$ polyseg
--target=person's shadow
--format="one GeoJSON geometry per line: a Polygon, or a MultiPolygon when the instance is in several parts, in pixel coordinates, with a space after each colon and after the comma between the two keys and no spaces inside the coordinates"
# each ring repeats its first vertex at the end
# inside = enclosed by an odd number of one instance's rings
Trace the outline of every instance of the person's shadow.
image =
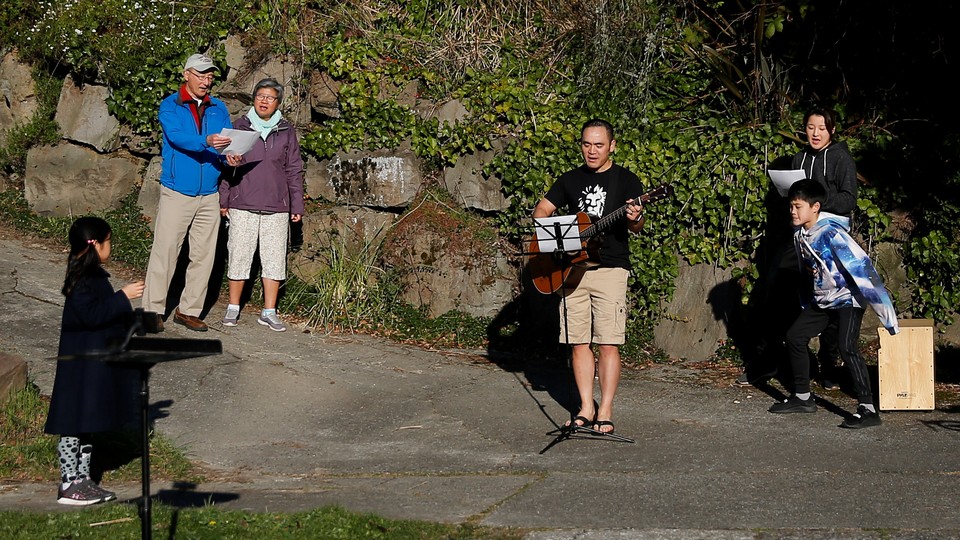
{"type": "MultiPolygon", "coordinates": [[[[129,425],[124,428],[89,435],[94,448],[90,466],[91,478],[99,484],[106,472],[118,469],[142,457],[142,434],[138,418],[130,416],[129,425]]],[[[155,420],[169,417],[169,408],[173,405],[173,400],[162,400],[150,404],[148,412],[149,432],[153,433],[155,420]]]]}
{"type": "MultiPolygon", "coordinates": [[[[723,322],[727,335],[740,354],[744,367],[744,377],[751,384],[775,399],[785,399],[783,392],[768,383],[775,378],[789,391],[792,378],[786,356],[784,342],[787,331],[800,312],[799,294],[803,283],[794,252],[793,235],[788,202],[771,183],[764,200],[764,229],[752,258],[759,277],[752,286],[746,306],[742,304],[743,285],[737,279],[719,284],[708,293],[707,301],[711,306],[715,319],[723,322]]],[[[770,163],[770,169],[779,170],[791,168],[790,157],[783,157],[770,163]]]]}
{"type": "Polygon", "coordinates": [[[546,405],[534,391],[546,391],[550,398],[573,414],[579,409],[579,396],[574,383],[570,362],[570,350],[566,345],[559,343],[560,317],[560,296],[556,294],[541,294],[533,285],[527,271],[522,272],[522,290],[520,295],[502,308],[487,326],[488,349],[487,356],[489,360],[503,369],[514,374],[540,410],[556,428],[568,419],[555,419],[546,412],[546,405]]]}

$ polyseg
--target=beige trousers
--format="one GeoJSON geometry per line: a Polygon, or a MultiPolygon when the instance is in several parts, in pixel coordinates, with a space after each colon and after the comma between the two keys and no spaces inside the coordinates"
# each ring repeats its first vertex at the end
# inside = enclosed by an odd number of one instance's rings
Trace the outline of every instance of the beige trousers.
{"type": "Polygon", "coordinates": [[[583,344],[588,343],[608,345],[622,345],[625,341],[626,299],[629,271],[622,268],[598,268],[587,271],[576,288],[566,296],[566,303],[560,302],[560,343],[583,344]],[[569,325],[569,341],[566,340],[565,318],[569,325]],[[563,315],[566,306],[566,319],[563,315]]]}
{"type": "Polygon", "coordinates": [[[186,270],[185,283],[179,303],[180,313],[192,316],[200,316],[208,288],[208,284],[215,261],[220,222],[219,193],[200,196],[187,196],[161,185],[161,191],[154,238],[147,269],[142,305],[145,311],[164,313],[168,291],[177,264],[177,260],[185,239],[189,233],[189,263],[186,270]]]}

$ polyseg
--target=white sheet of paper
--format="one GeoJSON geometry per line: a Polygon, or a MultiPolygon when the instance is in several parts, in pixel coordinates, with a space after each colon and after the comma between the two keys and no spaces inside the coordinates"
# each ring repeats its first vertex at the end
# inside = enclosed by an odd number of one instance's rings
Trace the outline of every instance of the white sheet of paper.
{"type": "Polygon", "coordinates": [[[771,179],[781,196],[786,197],[790,186],[797,181],[806,178],[806,173],[802,170],[768,170],[768,173],[771,179]]]}
{"type": "Polygon", "coordinates": [[[554,216],[542,218],[534,218],[539,252],[570,251],[579,251],[583,249],[576,215],[566,215],[564,216],[554,216]],[[555,224],[559,224],[561,240],[561,246],[558,250],[558,245],[555,224]]]}
{"type": "Polygon", "coordinates": [[[235,154],[242,155],[249,151],[259,137],[259,133],[255,131],[247,131],[225,128],[220,133],[221,136],[232,138],[231,143],[221,153],[225,155],[235,154]]]}

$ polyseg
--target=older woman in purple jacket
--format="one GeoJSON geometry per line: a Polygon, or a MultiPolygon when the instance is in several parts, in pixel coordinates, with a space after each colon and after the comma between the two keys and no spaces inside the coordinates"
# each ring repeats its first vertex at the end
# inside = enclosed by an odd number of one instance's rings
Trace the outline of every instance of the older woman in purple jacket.
{"type": "Polygon", "coordinates": [[[279,109],[285,89],[276,80],[267,78],[257,83],[253,91],[253,105],[246,115],[234,123],[234,129],[257,131],[261,139],[243,157],[241,164],[232,171],[226,172],[219,186],[221,214],[229,219],[228,252],[229,303],[223,321],[224,326],[236,326],[239,318],[241,293],[249,277],[254,255],[259,245],[264,301],[258,323],[276,331],[287,330],[276,311],[280,283],[286,279],[286,262],[289,222],[299,222],[304,211],[303,194],[303,166],[298,139],[294,127],[282,117],[279,109]]]}

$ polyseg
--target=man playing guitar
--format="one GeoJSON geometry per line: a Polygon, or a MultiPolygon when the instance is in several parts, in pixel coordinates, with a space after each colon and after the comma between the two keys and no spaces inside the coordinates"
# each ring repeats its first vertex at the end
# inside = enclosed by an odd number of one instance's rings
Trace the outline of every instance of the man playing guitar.
{"type": "Polygon", "coordinates": [[[612,125],[604,120],[594,119],[585,123],[582,129],[581,148],[584,164],[560,176],[534,210],[533,218],[550,217],[560,208],[574,213],[583,212],[600,218],[616,210],[626,201],[625,217],[611,226],[603,238],[599,253],[599,264],[586,271],[576,288],[563,291],[567,299],[560,306],[567,311],[560,314],[560,342],[572,346],[572,368],[581,403],[578,414],[567,426],[591,428],[603,433],[613,433],[615,428],[612,421],[613,401],[620,380],[621,364],[619,348],[625,341],[626,301],[627,282],[630,269],[628,232],[639,233],[644,223],[643,206],[639,199],[628,198],[643,192],[643,186],[635,174],[612,162],[611,156],[616,146],[612,125]],[[594,405],[594,387],[595,361],[591,344],[598,345],[599,358],[596,364],[600,387],[600,401],[598,410],[594,405]]]}

